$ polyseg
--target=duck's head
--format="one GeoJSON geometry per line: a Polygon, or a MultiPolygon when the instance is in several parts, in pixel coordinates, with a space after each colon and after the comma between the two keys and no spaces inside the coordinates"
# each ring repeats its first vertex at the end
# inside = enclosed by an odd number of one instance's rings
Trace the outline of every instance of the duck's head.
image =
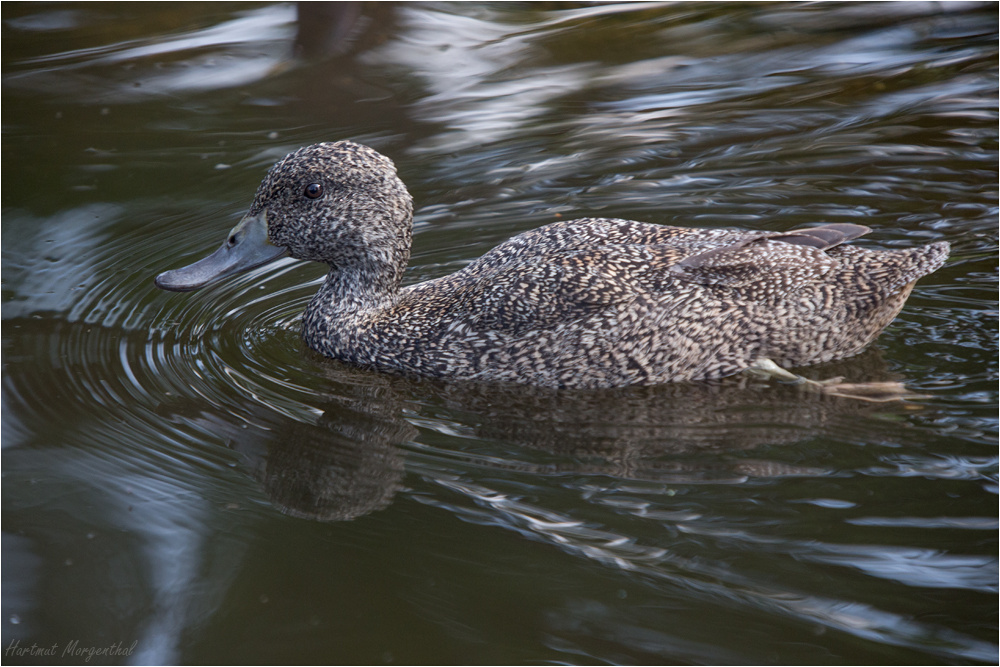
{"type": "Polygon", "coordinates": [[[381,274],[397,282],[409,258],[412,223],[412,200],[390,160],[368,147],[347,141],[311,145],[289,154],[272,167],[259,187],[249,211],[231,231],[223,245],[211,255],[189,266],[165,272],[155,278],[158,288],[174,291],[190,291],[229,276],[261,266],[286,256],[325,263],[339,269],[381,274]]]}

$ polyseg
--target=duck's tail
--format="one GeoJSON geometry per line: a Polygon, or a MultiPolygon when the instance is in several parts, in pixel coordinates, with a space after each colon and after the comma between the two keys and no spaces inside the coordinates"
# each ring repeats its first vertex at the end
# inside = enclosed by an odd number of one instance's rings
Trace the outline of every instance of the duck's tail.
{"type": "Polygon", "coordinates": [[[882,294],[894,294],[910,286],[919,279],[939,269],[946,261],[950,252],[950,245],[946,242],[935,242],[925,246],[895,251],[862,249],[855,246],[840,246],[831,250],[829,254],[851,260],[851,264],[863,275],[867,284],[876,287],[882,294]]]}
{"type": "MultiPolygon", "coordinates": [[[[872,256],[864,265],[865,273],[876,279],[881,280],[890,291],[894,291],[931,273],[941,267],[949,256],[950,248],[948,242],[937,242],[925,246],[899,251],[882,251],[872,256]]],[[[856,251],[840,245],[869,233],[871,229],[865,226],[847,223],[834,223],[808,228],[796,229],[781,235],[769,237],[770,241],[780,241],[796,245],[808,246],[823,250],[833,250],[832,255],[851,254],[856,251]]]]}
{"type": "Polygon", "coordinates": [[[950,253],[950,243],[941,241],[918,248],[912,249],[903,253],[909,255],[909,263],[903,267],[904,277],[908,282],[914,281],[939,269],[946,261],[950,253]]]}

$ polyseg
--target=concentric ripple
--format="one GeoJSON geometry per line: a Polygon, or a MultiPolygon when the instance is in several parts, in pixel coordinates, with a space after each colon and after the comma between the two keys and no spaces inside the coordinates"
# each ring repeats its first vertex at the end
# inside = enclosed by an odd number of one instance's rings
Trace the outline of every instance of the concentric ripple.
{"type": "Polygon", "coordinates": [[[771,663],[990,662],[996,659],[997,333],[996,7],[963,3],[736,5],[657,3],[578,5],[389,3],[390,22],[365,15],[351,30],[373,33],[323,62],[290,62],[296,17],[291,5],[5,5],[3,264],[4,644],[135,637],[138,663],[384,661],[434,663],[475,655],[493,662],[771,663]],[[923,397],[899,404],[858,403],[750,380],[587,393],[457,385],[354,370],[313,353],[300,340],[300,317],[325,269],[290,259],[185,295],[158,291],[152,277],[217,249],[273,161],[304,144],[341,138],[359,139],[392,157],[415,198],[415,239],[408,282],[449,274],[518,232],[557,220],[600,214],[670,224],[783,230],[821,222],[865,223],[874,231],[856,243],[898,248],[944,240],[954,249],[946,267],[919,282],[901,315],[870,350],[854,359],[804,370],[811,377],[902,381],[923,397]]]}

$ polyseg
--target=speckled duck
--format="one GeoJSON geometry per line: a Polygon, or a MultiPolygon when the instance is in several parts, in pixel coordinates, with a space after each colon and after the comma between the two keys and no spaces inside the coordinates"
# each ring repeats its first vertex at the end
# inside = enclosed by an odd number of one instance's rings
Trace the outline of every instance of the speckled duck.
{"type": "Polygon", "coordinates": [[[872,250],[843,244],[871,230],[856,224],[830,224],[784,232],[683,228],[616,219],[588,218],[550,224],[511,238],[455,274],[401,288],[411,249],[412,199],[390,160],[368,147],[342,140],[309,146],[289,154],[269,170],[248,212],[218,251],[191,266],[159,274],[155,284],[165,290],[187,291],[287,256],[328,264],[327,278],[304,312],[302,328],[306,344],[328,357],[383,371],[482,382],[509,382],[555,387],[608,387],[718,378],[735,374],[766,358],[785,368],[821,363],[854,355],[872,342],[900,311],[916,280],[940,267],[949,254],[947,242],[899,251],[872,250]]]}

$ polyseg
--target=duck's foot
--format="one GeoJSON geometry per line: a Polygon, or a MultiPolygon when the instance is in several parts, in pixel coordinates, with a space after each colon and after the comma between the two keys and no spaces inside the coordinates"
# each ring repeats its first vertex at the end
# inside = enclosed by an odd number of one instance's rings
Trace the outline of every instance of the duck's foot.
{"type": "Polygon", "coordinates": [[[783,383],[802,386],[806,390],[813,391],[827,395],[849,398],[871,402],[889,402],[925,397],[910,391],[900,382],[844,383],[842,377],[836,377],[820,381],[812,380],[795,374],[779,366],[768,358],[759,358],[743,372],[753,376],[776,380],[783,383]]]}

